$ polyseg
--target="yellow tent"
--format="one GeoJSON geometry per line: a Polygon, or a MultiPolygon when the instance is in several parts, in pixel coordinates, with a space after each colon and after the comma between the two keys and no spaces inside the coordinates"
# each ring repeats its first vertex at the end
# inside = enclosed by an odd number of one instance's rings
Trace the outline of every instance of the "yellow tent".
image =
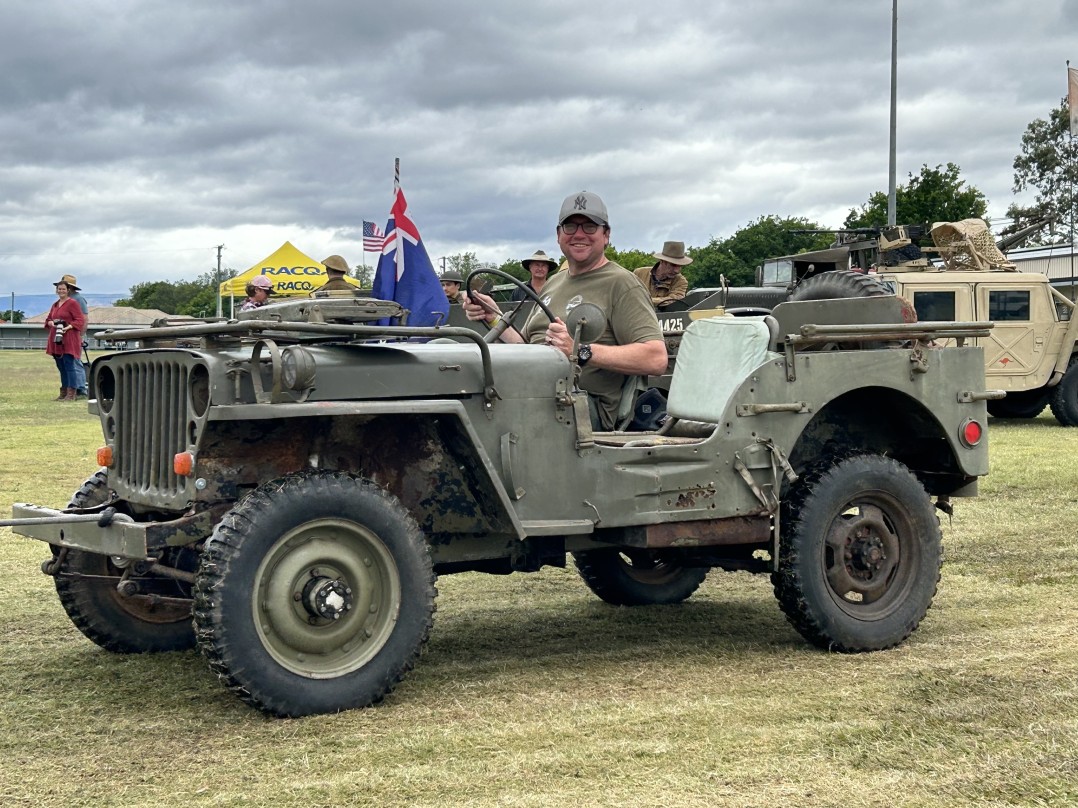
{"type": "MultiPolygon", "coordinates": [[[[275,296],[307,296],[327,282],[329,278],[324,265],[306,255],[287,240],[279,249],[241,274],[220,284],[220,292],[221,296],[246,297],[245,286],[256,276],[265,275],[273,281],[275,296]]],[[[346,275],[346,281],[360,289],[359,281],[346,275]]]]}

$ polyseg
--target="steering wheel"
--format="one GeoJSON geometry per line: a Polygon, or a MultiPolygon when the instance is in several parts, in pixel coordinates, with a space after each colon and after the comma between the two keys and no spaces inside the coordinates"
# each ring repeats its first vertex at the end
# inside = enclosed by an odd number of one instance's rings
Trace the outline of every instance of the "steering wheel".
{"type": "MultiPolygon", "coordinates": [[[[463,283],[464,290],[470,293],[472,278],[482,275],[493,275],[511,282],[524,292],[527,298],[531,299],[552,323],[557,317],[552,311],[529,286],[517,278],[501,270],[493,268],[480,268],[469,272],[465,277],[463,283]]],[[[469,293],[469,298],[488,311],[499,315],[502,320],[484,336],[484,341],[488,343],[494,343],[509,326],[513,318],[520,309],[524,301],[520,300],[508,314],[502,314],[477,297],[472,298],[469,293]]]]}

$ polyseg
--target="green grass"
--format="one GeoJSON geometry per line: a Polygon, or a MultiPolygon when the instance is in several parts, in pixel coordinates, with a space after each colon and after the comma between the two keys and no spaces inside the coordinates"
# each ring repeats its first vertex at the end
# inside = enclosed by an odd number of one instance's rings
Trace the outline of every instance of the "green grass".
{"type": "MultiPolygon", "coordinates": [[[[903,646],[887,652],[852,656],[829,654],[807,646],[783,619],[765,578],[714,571],[693,599],[677,607],[614,609],[599,602],[569,569],[501,577],[472,574],[442,577],[434,633],[418,668],[377,708],[298,720],[267,719],[225,692],[196,652],[122,657],[96,648],[70,624],[40,566],[45,546],[0,530],[0,806],[268,805],[497,806],[977,806],[1078,805],[1078,435],[1045,415],[1027,423],[991,422],[992,471],[976,500],[957,500],[954,521],[944,523],[946,559],[939,595],[923,626],[903,646]]],[[[49,402],[59,384],[53,362],[40,353],[0,352],[0,514],[16,500],[61,506],[94,467],[100,429],[83,404],[49,402]]]]}

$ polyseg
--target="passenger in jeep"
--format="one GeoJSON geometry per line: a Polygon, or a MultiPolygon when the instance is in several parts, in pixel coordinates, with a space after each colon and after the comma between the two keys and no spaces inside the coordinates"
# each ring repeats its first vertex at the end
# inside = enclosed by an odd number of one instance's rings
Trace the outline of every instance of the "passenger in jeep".
{"type": "MultiPolygon", "coordinates": [[[[610,239],[610,227],[606,205],[596,193],[581,191],[566,198],[561,206],[556,231],[559,245],[568,262],[567,271],[554,274],[544,286],[542,298],[557,317],[552,324],[537,306],[519,333],[510,328],[500,338],[503,342],[545,344],[571,357],[573,349],[573,339],[562,318],[584,301],[599,306],[607,317],[606,329],[595,342],[579,346],[578,360],[581,367],[580,384],[594,404],[593,421],[597,429],[613,430],[627,377],[664,374],[667,366],[667,351],[654,309],[643,286],[624,268],[606,258],[604,251],[610,239]]],[[[464,309],[470,320],[493,324],[501,314],[489,297],[482,296],[485,306],[468,299],[464,309]]]]}
{"type": "Polygon", "coordinates": [[[684,242],[666,241],[661,252],[652,255],[658,261],[652,266],[639,268],[633,272],[647,288],[653,305],[660,310],[685,298],[688,290],[688,282],[681,273],[683,268],[692,263],[693,259],[685,254],[684,242]]]}

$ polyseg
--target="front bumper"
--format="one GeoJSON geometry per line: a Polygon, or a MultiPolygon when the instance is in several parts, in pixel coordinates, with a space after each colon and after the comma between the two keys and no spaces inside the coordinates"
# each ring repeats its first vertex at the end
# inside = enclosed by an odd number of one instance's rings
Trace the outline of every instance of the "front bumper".
{"type": "Polygon", "coordinates": [[[14,503],[12,510],[12,519],[0,521],[0,526],[9,526],[14,533],[46,542],[52,545],[98,554],[138,560],[152,558],[164,548],[172,546],[182,546],[202,540],[210,534],[217,519],[226,506],[183,516],[177,519],[163,522],[136,522],[129,516],[109,508],[93,513],[70,513],[26,503],[14,503]]]}

